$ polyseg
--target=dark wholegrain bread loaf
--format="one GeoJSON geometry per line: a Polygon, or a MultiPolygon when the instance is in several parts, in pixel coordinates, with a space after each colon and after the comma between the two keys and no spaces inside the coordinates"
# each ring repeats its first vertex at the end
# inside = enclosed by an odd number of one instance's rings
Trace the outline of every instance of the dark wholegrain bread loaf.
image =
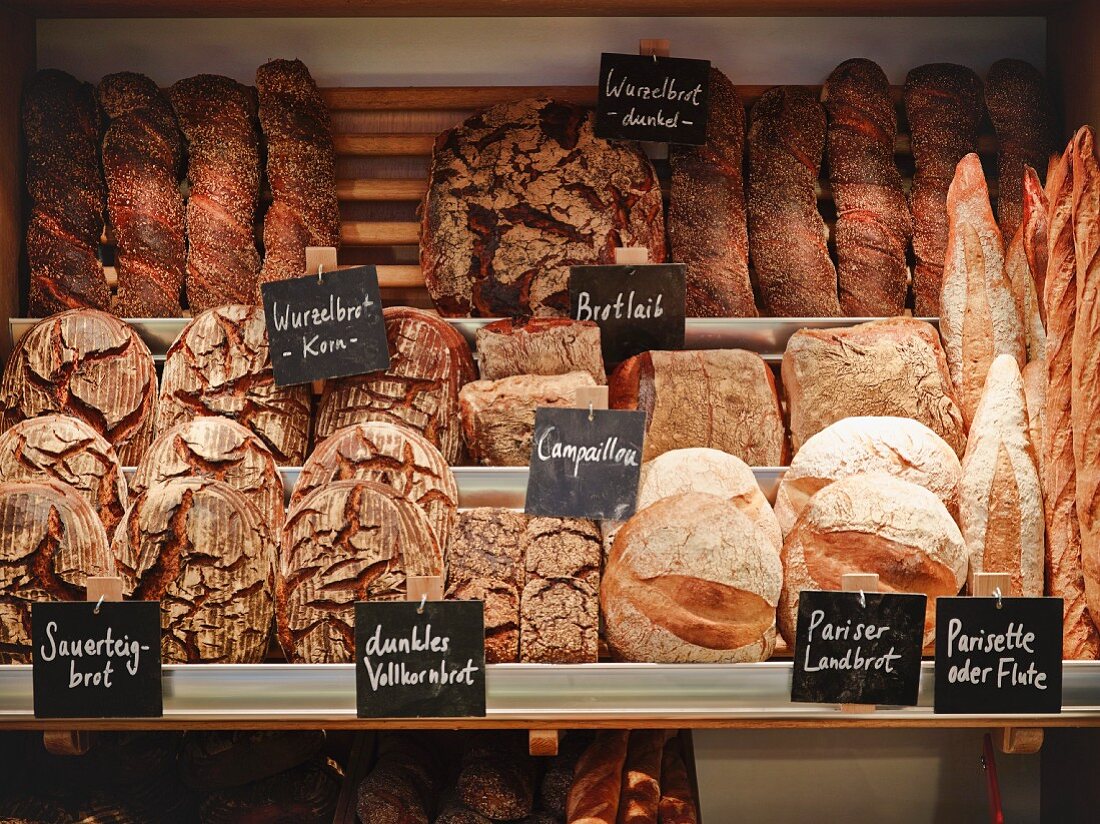
{"type": "Polygon", "coordinates": [[[126,72],[105,76],[100,83],[97,97],[110,122],[103,138],[102,160],[107,186],[108,210],[116,244],[116,264],[118,279],[117,314],[128,317],[178,317],[181,313],[180,298],[184,280],[186,257],[185,207],[179,187],[180,168],[183,155],[182,138],[170,103],[154,82],[141,74],[126,72]]]}
{"type": "Polygon", "coordinates": [[[389,343],[390,367],[384,371],[327,381],[317,411],[315,440],[318,445],[338,429],[360,422],[378,420],[404,424],[420,432],[439,449],[449,464],[459,463],[463,453],[458,408],[458,394],[461,387],[475,377],[475,368],[468,344],[454,328],[434,314],[409,307],[387,307],[384,311],[386,332],[389,343]]]}
{"type": "Polygon", "coordinates": [[[1011,241],[1023,219],[1023,184],[1025,167],[1029,166],[1042,174],[1052,153],[1057,150],[1057,122],[1048,88],[1042,75],[1032,64],[1016,59],[1001,59],[991,66],[985,83],[985,101],[999,141],[997,210],[1000,229],[1006,244],[1011,241]]]}
{"type": "Polygon", "coordinates": [[[18,423],[0,436],[0,482],[47,479],[71,486],[83,495],[103,522],[107,535],[112,535],[128,504],[128,486],[115,450],[100,434],[80,419],[66,415],[45,415],[18,423]]]}
{"type": "Polygon", "coordinates": [[[434,820],[433,824],[491,824],[492,820],[472,809],[464,803],[455,791],[444,798],[440,806],[440,811],[434,820]]]}
{"type": "Polygon", "coordinates": [[[521,596],[520,661],[527,663],[595,663],[598,659],[600,569],[602,556],[600,532],[594,522],[581,519],[536,517],[528,519],[521,546],[526,574],[521,596]]]}
{"type": "Polygon", "coordinates": [[[981,81],[973,71],[963,66],[943,63],[920,66],[908,72],[904,88],[904,103],[910,131],[915,170],[910,196],[910,206],[913,223],[913,248],[916,264],[912,275],[916,316],[938,316],[943,269],[948,242],[947,194],[958,163],[966,154],[977,151],[977,131],[984,114],[981,81]]]}
{"type": "Polygon", "coordinates": [[[567,823],[572,824],[616,824],[622,785],[622,774],[627,755],[629,730],[601,730],[579,759],[576,768],[574,782],[567,801],[567,823]]]}
{"type": "Polygon", "coordinates": [[[666,742],[662,758],[660,784],[659,821],[663,824],[698,824],[698,811],[684,757],[680,737],[674,735],[666,742]]]}
{"type": "Polygon", "coordinates": [[[25,241],[30,272],[30,315],[40,317],[72,308],[108,309],[110,296],[103,269],[97,255],[103,230],[106,192],[99,163],[99,114],[94,88],[61,71],[49,69],[36,73],[25,90],[22,107],[23,132],[26,143],[26,186],[31,204],[25,241]]]}
{"type": "Polygon", "coordinates": [[[875,62],[864,59],[852,59],[837,67],[825,83],[822,98],[828,114],[827,152],[830,181],[838,212],[836,235],[840,305],[845,315],[853,317],[893,316],[904,313],[909,275],[906,256],[912,233],[912,222],[894,152],[897,130],[897,116],[887,76],[875,62]]]}
{"type": "Polygon", "coordinates": [[[322,730],[244,730],[238,731],[190,731],[184,737],[178,758],[180,777],[186,785],[199,791],[212,791],[241,786],[276,775],[312,759],[325,744],[326,736],[322,730]]]}
{"type": "Polygon", "coordinates": [[[703,146],[674,146],[670,148],[669,161],[672,171],[668,223],[671,260],[687,264],[686,309],[688,316],[744,317],[757,315],[748,266],[749,251],[743,171],[745,140],[745,108],[734,86],[723,73],[712,67],[710,71],[707,140],[703,146]]]}
{"type": "Polygon", "coordinates": [[[308,449],[311,398],[309,386],[278,387],[274,382],[263,310],[257,306],[229,305],[203,312],[188,323],[168,351],[164,366],[156,430],[159,436],[175,425],[200,416],[214,415],[228,417],[249,428],[264,442],[280,465],[301,465],[308,449]]]}
{"type": "Polygon", "coordinates": [[[804,87],[788,86],[769,89],[752,108],[748,136],[749,168],[748,208],[749,248],[765,312],[777,316],[836,316],[842,314],[837,295],[837,275],[826,246],[826,227],[817,207],[816,188],[826,141],[826,119],[824,109],[804,87]]]}
{"type": "Polygon", "coordinates": [[[245,786],[221,790],[208,795],[202,802],[199,816],[202,824],[267,824],[271,822],[284,822],[296,824],[330,824],[336,811],[343,773],[335,761],[320,755],[309,762],[284,772],[245,786]]]}
{"type": "Polygon", "coordinates": [[[5,368],[2,391],[4,411],[3,428],[9,428],[19,421],[45,414],[62,413],[82,419],[112,444],[122,465],[136,465],[151,440],[157,401],[156,371],[150,350],[129,325],[107,313],[87,309],[66,311],[38,322],[16,345],[5,368]]]}
{"type": "Polygon", "coordinates": [[[187,303],[193,313],[226,304],[259,303],[260,255],[256,248],[254,226],[260,186],[260,151],[254,90],[227,77],[204,74],[178,81],[167,91],[187,143],[189,192],[186,209],[188,242],[186,276],[187,303]]]}
{"type": "Polygon", "coordinates": [[[480,600],[484,602],[485,646],[486,663],[519,662],[520,596],[525,580],[522,543],[528,516],[510,509],[482,507],[465,510],[458,514],[453,531],[445,552],[447,575],[446,599],[459,600],[480,600]]]}
{"type": "Polygon", "coordinates": [[[328,663],[352,661],[353,650],[354,602],[365,600],[403,600],[407,576],[443,576],[442,553],[425,512],[395,490],[367,480],[335,481],[316,490],[291,510],[284,528],[280,555],[276,613],[279,643],[290,662],[328,663]]]}
{"type": "Polygon", "coordinates": [[[602,356],[600,328],[594,321],[579,321],[562,318],[537,318],[517,319],[505,318],[482,327],[476,331],[476,345],[480,377],[484,380],[493,380],[521,374],[546,375],[558,375],[576,371],[587,371],[599,385],[607,382],[602,356]]]}
{"type": "Polygon", "coordinates": [[[269,281],[299,276],[305,272],[305,247],[310,246],[339,246],[340,220],[336,195],[335,156],[328,112],[307,67],[299,60],[273,60],[259,67],[256,74],[260,122],[266,146],[266,175],[272,191],[272,203],[265,214],[263,236],[265,255],[261,279],[269,281]]]}
{"type": "Polygon", "coordinates": [[[528,815],[533,809],[537,765],[535,759],[528,754],[525,735],[510,731],[476,733],[468,742],[462,756],[462,764],[457,783],[458,795],[467,807],[494,821],[509,821],[528,815]]]}
{"type": "Polygon", "coordinates": [[[114,575],[115,568],[103,526],[88,502],[72,488],[49,481],[17,481],[0,483],[0,663],[31,663],[31,604],[40,601],[77,601],[85,599],[86,576],[114,575]]]}
{"type": "Polygon", "coordinates": [[[283,482],[273,456],[261,439],[245,427],[228,418],[205,416],[178,424],[160,435],[153,441],[131,479],[130,485],[133,494],[141,494],[154,485],[174,478],[201,477],[224,482],[239,491],[258,508],[265,520],[276,531],[281,529],[285,516],[283,482]]]}
{"type": "Polygon", "coordinates": [[[198,663],[260,663],[267,651],[272,616],[276,549],[275,532],[260,511],[240,492],[224,482],[203,478],[176,478],[154,486],[135,497],[114,538],[112,549],[127,592],[136,600],[160,600],[162,616],[162,658],[167,662],[198,663]]]}
{"type": "Polygon", "coordinates": [[[437,799],[441,790],[442,772],[437,752],[424,737],[414,734],[386,734],[380,739],[378,755],[372,768],[357,788],[357,812],[359,824],[432,824],[437,799]]]}
{"type": "Polygon", "coordinates": [[[651,163],[635,144],[598,139],[593,132],[593,112],[583,107],[555,100],[530,99],[496,105],[438,136],[431,160],[428,190],[421,208],[420,260],[429,293],[441,314],[452,316],[564,316],[569,312],[568,274],[571,264],[613,264],[615,246],[646,246],[653,263],[666,259],[661,190],[651,163]]]}
{"type": "Polygon", "coordinates": [[[372,421],[339,429],[314,451],[303,466],[293,490],[290,506],[294,507],[315,490],[335,480],[361,479],[373,481],[392,488],[423,509],[441,548],[447,547],[458,506],[458,489],[454,474],[439,451],[417,431],[395,423],[372,421]]]}

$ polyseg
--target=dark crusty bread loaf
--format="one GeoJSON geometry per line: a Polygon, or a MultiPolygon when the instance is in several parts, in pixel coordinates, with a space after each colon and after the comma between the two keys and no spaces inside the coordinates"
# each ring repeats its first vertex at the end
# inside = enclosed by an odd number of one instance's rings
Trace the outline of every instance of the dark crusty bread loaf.
{"type": "Polygon", "coordinates": [[[310,494],[289,512],[283,533],[279,562],[276,612],[279,643],[290,662],[328,663],[352,661],[353,649],[354,602],[365,600],[400,600],[405,596],[407,576],[443,576],[442,553],[424,510],[391,488],[366,480],[334,481],[310,494]]]}
{"type": "Polygon", "coordinates": [[[441,548],[447,547],[458,506],[458,488],[453,473],[437,449],[415,430],[390,422],[371,421],[339,429],[315,450],[303,466],[293,490],[290,506],[294,507],[316,489],[334,480],[361,479],[373,481],[391,487],[424,510],[441,548]]]}
{"type": "Polygon", "coordinates": [[[1051,98],[1042,74],[1031,64],[1019,59],[1001,59],[991,66],[985,83],[985,101],[999,141],[997,210],[1000,229],[1007,244],[1012,239],[1022,220],[1024,167],[1029,166],[1041,173],[1045,171],[1048,159],[1057,147],[1057,123],[1051,98]]]}
{"type": "Polygon", "coordinates": [[[305,460],[309,439],[311,394],[308,386],[278,387],[274,382],[263,310],[259,306],[227,305],[203,312],[188,323],[168,351],[164,365],[156,429],[158,436],[177,424],[205,415],[218,415],[231,418],[252,430],[270,450],[279,465],[299,465],[305,460]]]}
{"type": "Polygon", "coordinates": [[[942,275],[948,239],[947,194],[958,163],[966,154],[977,151],[977,129],[983,117],[982,83],[970,68],[952,64],[928,64],[911,70],[907,76],[904,89],[904,103],[910,130],[915,169],[910,198],[910,207],[913,220],[913,248],[916,261],[913,276],[915,314],[919,316],[938,316],[942,275]]]}
{"type": "Polygon", "coordinates": [[[804,87],[787,86],[773,88],[764,93],[752,108],[748,136],[749,170],[748,205],[749,249],[765,313],[777,316],[837,316],[842,313],[837,294],[837,273],[827,250],[825,225],[817,207],[816,189],[826,138],[825,110],[804,87]]]}
{"type": "Polygon", "coordinates": [[[178,758],[180,776],[186,785],[201,792],[240,786],[264,779],[293,768],[313,758],[325,744],[325,731],[309,730],[196,731],[189,731],[184,737],[178,758]]]}
{"type": "Polygon", "coordinates": [[[496,731],[475,734],[468,742],[462,756],[462,764],[457,784],[459,797],[468,807],[492,820],[514,820],[527,815],[533,810],[536,770],[536,760],[528,754],[526,736],[514,731],[496,731]]]}
{"type": "Polygon", "coordinates": [[[618,824],[658,824],[658,808],[661,794],[660,785],[662,756],[666,735],[665,730],[635,730],[630,733],[626,762],[625,760],[618,814],[618,824]]]}
{"type": "Polygon", "coordinates": [[[520,661],[527,663],[595,663],[598,659],[600,567],[602,556],[600,533],[594,522],[582,519],[535,517],[528,519],[521,548],[526,572],[520,603],[520,661]]]}
{"type": "Polygon", "coordinates": [[[466,510],[458,514],[450,540],[445,546],[445,564],[447,572],[446,598],[457,600],[482,600],[484,604],[485,646],[486,663],[519,662],[520,614],[520,597],[525,578],[523,559],[523,539],[527,518],[523,513],[508,509],[483,507],[466,510]]]}
{"type": "Polygon", "coordinates": [[[672,177],[669,203],[668,226],[671,260],[687,264],[686,309],[688,316],[747,317],[757,314],[748,266],[749,247],[743,174],[745,134],[745,108],[735,88],[725,74],[713,67],[710,71],[707,140],[703,146],[671,146],[669,155],[672,177]]]}
{"type": "Polygon", "coordinates": [[[112,536],[128,505],[128,487],[116,452],[106,440],[83,420],[67,415],[44,415],[20,422],[0,435],[0,481],[50,480],[69,485],[84,496],[102,521],[108,536],[112,536]]]}
{"type": "Polygon", "coordinates": [[[442,780],[440,759],[426,738],[415,734],[386,734],[380,739],[378,755],[371,770],[357,788],[357,807],[358,821],[362,824],[432,824],[434,811],[441,787],[442,780]]]}
{"type": "Polygon", "coordinates": [[[389,343],[390,367],[384,371],[327,381],[317,411],[315,440],[318,445],[340,428],[365,421],[388,421],[408,426],[420,432],[441,452],[449,464],[460,463],[463,452],[458,406],[459,389],[475,377],[475,368],[468,344],[452,326],[434,314],[410,307],[387,307],[384,311],[386,332],[389,343]]]}
{"type": "Polygon", "coordinates": [[[88,502],[75,489],[50,481],[17,481],[0,483],[0,664],[31,663],[31,604],[38,601],[77,601],[85,599],[86,576],[115,575],[115,567],[103,526],[88,502]]]}
{"type": "Polygon", "coordinates": [[[40,70],[27,85],[22,106],[23,133],[26,141],[26,188],[31,202],[25,244],[31,274],[29,304],[31,316],[41,317],[70,308],[108,309],[109,297],[107,282],[97,254],[103,230],[106,191],[99,164],[99,113],[93,87],[55,69],[40,70]]]}
{"type": "Polygon", "coordinates": [[[528,99],[500,104],[471,117],[437,137],[430,165],[428,190],[421,208],[420,261],[428,291],[440,313],[449,316],[564,316],[569,312],[568,275],[571,264],[613,264],[616,246],[647,246],[652,263],[666,259],[661,190],[652,164],[636,145],[595,137],[592,111],[574,104],[546,99],[528,99]]]}
{"type": "Polygon", "coordinates": [[[255,505],[266,521],[276,532],[281,529],[285,516],[283,482],[271,452],[258,437],[245,427],[228,418],[205,416],[178,424],[160,435],[153,441],[131,479],[131,489],[134,494],[141,494],[154,485],[173,478],[200,477],[221,481],[236,489],[255,505]]]}
{"type": "Polygon", "coordinates": [[[254,226],[260,186],[260,153],[256,117],[255,91],[227,77],[204,74],[178,81],[167,91],[187,142],[189,191],[187,203],[187,251],[186,290],[188,305],[193,313],[224,304],[259,303],[260,255],[256,248],[254,226]]]}
{"type": "Polygon", "coordinates": [[[577,763],[574,782],[569,794],[567,805],[567,824],[616,824],[621,791],[623,769],[627,755],[629,732],[624,730],[600,730],[593,742],[585,751],[577,763]]]}
{"type": "Polygon", "coordinates": [[[545,375],[558,375],[576,371],[587,371],[598,385],[607,382],[602,356],[600,328],[594,321],[579,321],[562,318],[538,318],[516,319],[506,318],[479,328],[476,333],[476,345],[480,378],[484,380],[493,380],[522,374],[545,375]]]}
{"type": "Polygon", "coordinates": [[[435,818],[433,824],[490,824],[492,820],[472,809],[464,803],[455,791],[443,799],[439,813],[435,818]]]}
{"type": "Polygon", "coordinates": [[[126,590],[136,600],[160,600],[162,616],[162,658],[167,662],[198,663],[260,663],[266,654],[272,618],[276,552],[275,532],[262,513],[239,491],[220,481],[203,478],[176,478],[153,486],[134,499],[114,538],[112,549],[126,590]]]}
{"type": "Polygon", "coordinates": [[[125,72],[105,76],[100,83],[97,97],[110,122],[103,139],[102,160],[107,186],[107,204],[116,245],[116,264],[118,280],[117,313],[127,317],[175,317],[181,314],[180,300],[186,259],[185,206],[178,184],[182,155],[182,140],[174,113],[167,99],[153,81],[140,74],[125,72]]]}
{"type": "Polygon", "coordinates": [[[659,821],[663,824],[698,824],[698,811],[681,747],[681,739],[677,736],[673,736],[666,742],[662,760],[660,783],[659,821]]]}
{"type": "Polygon", "coordinates": [[[836,235],[840,305],[847,317],[899,316],[904,311],[908,289],[907,249],[912,235],[912,222],[894,155],[898,119],[886,75],[875,62],[865,59],[852,59],[840,64],[827,79],[821,96],[828,114],[827,152],[829,177],[838,213],[836,235]]]}
{"type": "Polygon", "coordinates": [[[136,465],[151,440],[157,401],[156,371],[151,353],[132,327],[108,313],[85,309],[65,311],[38,322],[16,345],[5,368],[2,391],[4,429],[24,419],[50,413],[63,413],[82,419],[112,444],[122,465],[136,465]]]}
{"type": "Polygon", "coordinates": [[[200,820],[205,824],[258,824],[282,821],[297,824],[330,824],[336,811],[343,775],[338,765],[328,757],[321,756],[285,772],[248,785],[214,792],[203,799],[200,810],[200,820]]]}
{"type": "Polygon", "coordinates": [[[269,281],[299,276],[305,272],[305,247],[310,246],[339,246],[340,223],[335,184],[335,154],[327,109],[306,66],[299,60],[274,60],[258,67],[256,77],[259,106],[258,114],[266,146],[266,175],[271,188],[273,201],[265,214],[263,236],[265,255],[261,279],[269,281]]]}
{"type": "Polygon", "coordinates": [[[576,766],[581,756],[594,739],[595,732],[587,730],[574,730],[567,733],[560,741],[557,755],[547,759],[538,790],[537,806],[560,821],[564,821],[569,793],[573,783],[576,766]]]}

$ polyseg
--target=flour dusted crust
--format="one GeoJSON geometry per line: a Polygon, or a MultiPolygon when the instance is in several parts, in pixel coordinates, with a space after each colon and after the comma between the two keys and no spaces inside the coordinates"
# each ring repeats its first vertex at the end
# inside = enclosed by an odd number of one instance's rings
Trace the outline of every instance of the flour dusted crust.
{"type": "Polygon", "coordinates": [[[440,313],[450,316],[565,316],[569,311],[568,272],[572,264],[612,264],[617,246],[646,246],[652,263],[664,261],[666,252],[661,190],[651,163],[636,145],[595,138],[592,111],[573,104],[543,98],[498,104],[438,136],[431,160],[429,187],[422,206],[420,258],[427,289],[440,313]]]}
{"type": "Polygon", "coordinates": [[[592,321],[580,321],[562,318],[538,318],[516,319],[506,318],[489,324],[476,331],[476,345],[480,377],[484,380],[494,380],[520,374],[557,375],[577,371],[587,371],[598,384],[606,384],[606,378],[601,348],[601,333],[598,325],[592,321]]]}

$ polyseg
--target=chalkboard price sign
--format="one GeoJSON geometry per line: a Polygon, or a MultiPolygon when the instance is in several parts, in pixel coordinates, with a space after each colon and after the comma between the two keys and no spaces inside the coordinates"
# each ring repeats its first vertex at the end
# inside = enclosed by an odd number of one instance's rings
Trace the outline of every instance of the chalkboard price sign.
{"type": "Polygon", "coordinates": [[[1053,598],[940,597],[936,602],[936,664],[934,709],[936,713],[1028,714],[1061,712],[1062,691],[1062,633],[1063,599],[1053,598]]]}
{"type": "Polygon", "coordinates": [[[32,605],[32,676],[34,713],[37,718],[111,718],[158,717],[162,716],[160,604],[154,601],[133,602],[64,602],[40,602],[32,605]]]}
{"type": "Polygon", "coordinates": [[[710,61],[625,54],[604,53],[601,57],[595,135],[605,138],[700,145],[706,143],[710,61]]]}
{"type": "Polygon", "coordinates": [[[803,590],[799,596],[791,701],[795,702],[891,705],[896,706],[916,705],[918,696],[926,604],[926,596],[917,594],[891,594],[803,590]]]}
{"type": "Polygon", "coordinates": [[[541,407],[536,410],[536,416],[524,511],[529,515],[624,520],[632,515],[635,509],[645,429],[645,412],[633,410],[599,410],[541,407]]]}
{"type": "Polygon", "coordinates": [[[481,717],[485,715],[484,604],[480,601],[428,601],[422,604],[418,602],[356,602],[355,607],[355,628],[357,716],[363,718],[481,717]]]}
{"type": "Polygon", "coordinates": [[[617,363],[643,351],[683,349],[685,334],[685,286],[686,264],[652,264],[632,266],[573,266],[570,270],[569,289],[573,318],[594,321],[600,326],[604,362],[617,363]]]}
{"type": "Polygon", "coordinates": [[[283,386],[371,372],[389,368],[389,354],[375,266],[362,266],[266,283],[261,286],[275,384],[283,386]]]}

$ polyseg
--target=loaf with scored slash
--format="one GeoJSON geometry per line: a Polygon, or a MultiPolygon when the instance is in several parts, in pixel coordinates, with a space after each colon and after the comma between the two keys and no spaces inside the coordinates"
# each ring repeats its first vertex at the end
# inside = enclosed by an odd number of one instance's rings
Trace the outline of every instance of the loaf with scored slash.
{"type": "Polygon", "coordinates": [[[559,318],[529,318],[525,319],[503,319],[479,328],[476,333],[476,347],[480,377],[484,380],[493,380],[521,374],[546,375],[558,375],[576,371],[587,371],[597,384],[606,384],[606,378],[601,347],[601,333],[598,325],[592,321],[581,321],[559,318]]]}
{"type": "Polygon", "coordinates": [[[665,745],[662,761],[660,784],[661,796],[659,804],[659,824],[698,824],[698,810],[681,747],[679,736],[671,736],[665,745]]]}
{"type": "Polygon", "coordinates": [[[1023,182],[1023,217],[1020,226],[1008,244],[1005,253],[1005,271],[1023,327],[1027,352],[1028,362],[1045,358],[1046,335],[1045,330],[1045,311],[1042,304],[1042,292],[1046,274],[1049,204],[1037,175],[1032,167],[1026,167],[1023,182]]]}
{"type": "Polygon", "coordinates": [[[662,757],[666,734],[665,730],[635,730],[630,733],[627,756],[624,767],[617,822],[621,824],[658,824],[658,810],[661,793],[660,786],[662,757]]]}
{"type": "Polygon", "coordinates": [[[575,772],[575,779],[567,800],[567,824],[616,824],[622,785],[622,774],[627,755],[629,732],[624,730],[601,730],[578,760],[575,772]]]}

